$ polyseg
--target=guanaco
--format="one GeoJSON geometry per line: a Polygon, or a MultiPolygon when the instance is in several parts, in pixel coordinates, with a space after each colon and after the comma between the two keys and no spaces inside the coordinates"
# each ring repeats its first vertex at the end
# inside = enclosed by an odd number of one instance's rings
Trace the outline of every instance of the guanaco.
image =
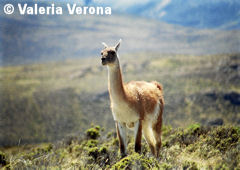
{"type": "Polygon", "coordinates": [[[122,158],[127,155],[126,148],[127,150],[126,127],[134,131],[135,139],[135,152],[141,153],[141,144],[142,132],[151,150],[152,154],[158,157],[161,144],[161,139],[162,117],[164,105],[163,90],[162,85],[155,81],[151,82],[139,81],[132,81],[128,83],[124,84],[123,82],[120,63],[119,58],[117,53],[120,46],[121,38],[118,43],[113,47],[109,47],[106,43],[101,43],[104,45],[104,49],[101,52],[101,60],[103,66],[107,66],[108,70],[108,87],[110,98],[112,114],[115,122],[117,134],[119,141],[119,145],[122,158]]]}

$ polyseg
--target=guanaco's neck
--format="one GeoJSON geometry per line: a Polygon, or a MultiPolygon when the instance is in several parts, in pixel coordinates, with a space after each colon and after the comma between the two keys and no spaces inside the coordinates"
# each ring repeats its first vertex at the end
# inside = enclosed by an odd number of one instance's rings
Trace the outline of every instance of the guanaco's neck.
{"type": "Polygon", "coordinates": [[[125,95],[125,91],[124,90],[122,76],[119,60],[117,59],[115,62],[115,64],[108,66],[108,87],[110,95],[111,100],[119,100],[124,99],[125,95]]]}

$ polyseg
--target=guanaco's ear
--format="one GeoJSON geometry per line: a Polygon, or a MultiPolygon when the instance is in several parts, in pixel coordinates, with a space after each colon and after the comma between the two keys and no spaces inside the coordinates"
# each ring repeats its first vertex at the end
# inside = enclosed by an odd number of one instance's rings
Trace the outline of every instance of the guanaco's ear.
{"type": "Polygon", "coordinates": [[[109,47],[108,46],[106,43],[102,42],[102,44],[104,47],[105,48],[109,47]]]}
{"type": "Polygon", "coordinates": [[[122,40],[120,39],[118,43],[116,44],[115,49],[117,52],[120,46],[120,44],[122,40]]]}

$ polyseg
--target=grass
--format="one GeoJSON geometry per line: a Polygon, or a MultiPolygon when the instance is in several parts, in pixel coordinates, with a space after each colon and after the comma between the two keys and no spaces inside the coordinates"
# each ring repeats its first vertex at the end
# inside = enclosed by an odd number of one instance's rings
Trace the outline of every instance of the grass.
{"type": "Polygon", "coordinates": [[[101,134],[102,128],[98,126],[88,129],[87,132],[95,130],[99,136],[94,139],[89,138],[88,133],[80,137],[71,138],[60,141],[56,143],[48,143],[36,145],[27,145],[16,148],[1,149],[1,166],[13,169],[29,168],[66,169],[71,168],[90,169],[222,169],[226,168],[231,169],[236,168],[240,168],[240,127],[234,126],[220,126],[209,127],[198,124],[193,124],[184,129],[180,128],[176,129],[169,126],[163,126],[163,145],[161,149],[161,154],[159,159],[152,156],[146,142],[142,139],[142,153],[140,154],[134,152],[134,140],[130,135],[128,142],[128,156],[121,159],[117,143],[115,143],[116,137],[114,133],[106,135],[101,134]]]}

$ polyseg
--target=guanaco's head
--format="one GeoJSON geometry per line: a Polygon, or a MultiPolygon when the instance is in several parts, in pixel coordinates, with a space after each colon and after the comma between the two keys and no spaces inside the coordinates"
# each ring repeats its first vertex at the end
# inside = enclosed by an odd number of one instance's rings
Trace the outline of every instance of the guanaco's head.
{"type": "Polygon", "coordinates": [[[101,55],[102,65],[109,65],[114,64],[117,59],[117,52],[120,46],[121,40],[121,38],[118,43],[114,46],[113,47],[109,47],[106,43],[103,42],[102,44],[104,45],[104,49],[101,51],[101,55]]]}

